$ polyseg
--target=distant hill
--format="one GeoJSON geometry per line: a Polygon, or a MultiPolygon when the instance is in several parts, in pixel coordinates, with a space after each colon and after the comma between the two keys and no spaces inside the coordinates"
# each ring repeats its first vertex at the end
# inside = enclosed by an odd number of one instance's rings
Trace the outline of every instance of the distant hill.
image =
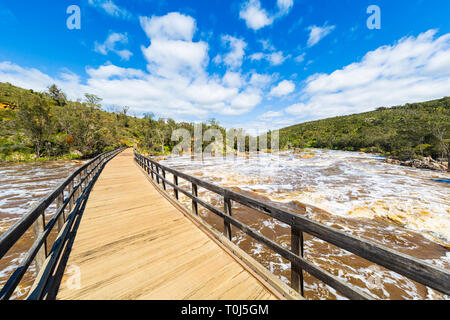
{"type": "Polygon", "coordinates": [[[336,117],[294,125],[280,130],[280,147],[287,148],[302,148],[309,147],[380,153],[389,156],[403,160],[426,156],[431,156],[435,158],[443,158],[447,155],[450,135],[450,96],[437,100],[418,103],[409,103],[405,105],[388,108],[381,107],[374,111],[358,114],[336,117]]]}

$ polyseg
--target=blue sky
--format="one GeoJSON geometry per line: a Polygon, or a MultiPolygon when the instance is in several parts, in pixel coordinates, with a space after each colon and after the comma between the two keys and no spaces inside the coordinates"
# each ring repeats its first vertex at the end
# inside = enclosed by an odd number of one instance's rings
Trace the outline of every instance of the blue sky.
{"type": "Polygon", "coordinates": [[[229,1],[83,0],[0,1],[0,81],[42,91],[53,82],[62,88],[71,99],[82,98],[86,91],[103,97],[104,108],[112,110],[128,105],[131,113],[141,117],[146,112],[153,112],[156,116],[188,121],[198,121],[215,118],[228,127],[243,127],[252,132],[274,129],[305,121],[372,110],[380,106],[387,106],[448,96],[450,91],[450,0],[413,1],[349,0],[241,0],[229,1]],[[81,30],[69,30],[65,23],[70,16],[66,11],[71,4],[81,8],[81,30]],[[377,5],[381,11],[381,29],[370,30],[365,23],[370,15],[366,11],[370,5],[377,5]]]}

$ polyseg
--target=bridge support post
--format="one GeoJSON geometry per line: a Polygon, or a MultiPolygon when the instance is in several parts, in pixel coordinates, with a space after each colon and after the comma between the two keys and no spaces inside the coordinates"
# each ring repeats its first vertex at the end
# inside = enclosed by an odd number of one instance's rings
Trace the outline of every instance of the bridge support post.
{"type": "MultiPolygon", "coordinates": [[[[298,228],[291,227],[291,251],[295,254],[302,257],[304,256],[304,243],[303,234],[298,228]]],[[[300,292],[301,295],[304,296],[304,289],[303,272],[301,268],[297,265],[291,262],[291,286],[295,291],[300,292]]]]}

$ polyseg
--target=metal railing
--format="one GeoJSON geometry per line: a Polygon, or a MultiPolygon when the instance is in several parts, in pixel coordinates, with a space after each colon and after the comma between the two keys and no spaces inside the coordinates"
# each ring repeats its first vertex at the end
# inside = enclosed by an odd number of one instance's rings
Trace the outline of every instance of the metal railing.
{"type": "Polygon", "coordinates": [[[19,265],[12,273],[0,291],[0,300],[10,299],[19,284],[34,260],[37,271],[37,278],[33,287],[27,298],[33,300],[42,299],[47,295],[54,293],[56,289],[54,280],[56,279],[54,272],[66,244],[75,221],[83,211],[90,191],[106,163],[126,148],[119,148],[99,155],[73,172],[67,179],[45,197],[33,208],[10,228],[0,236],[0,260],[19,241],[23,238],[29,228],[33,227],[34,241],[19,265]],[[46,211],[56,200],[56,211],[50,220],[46,224],[46,211]],[[58,234],[49,251],[49,236],[56,226],[58,234]]]}
{"type": "MultiPolygon", "coordinates": [[[[303,278],[303,271],[307,272],[350,299],[374,299],[374,297],[345,281],[335,276],[304,258],[303,253],[303,232],[311,235],[377,264],[447,295],[450,295],[450,271],[377,244],[371,241],[354,236],[299,215],[276,207],[272,205],[199,179],[170,168],[135,152],[135,160],[157,184],[161,184],[165,191],[167,185],[172,186],[175,199],[179,201],[179,192],[185,195],[192,200],[192,213],[198,216],[198,205],[202,206],[224,220],[224,235],[231,240],[231,225],[235,227],[291,262],[291,287],[304,297],[303,278]],[[271,217],[291,227],[291,246],[290,250],[263,235],[232,216],[232,201],[233,201],[271,217]],[[198,197],[198,187],[201,187],[223,197],[224,203],[223,211],[198,197]],[[179,186],[179,178],[183,179],[192,185],[191,191],[185,190],[179,186]],[[166,180],[166,173],[173,174],[173,182],[166,180]]],[[[312,209],[316,208],[308,205],[312,209]]]]}

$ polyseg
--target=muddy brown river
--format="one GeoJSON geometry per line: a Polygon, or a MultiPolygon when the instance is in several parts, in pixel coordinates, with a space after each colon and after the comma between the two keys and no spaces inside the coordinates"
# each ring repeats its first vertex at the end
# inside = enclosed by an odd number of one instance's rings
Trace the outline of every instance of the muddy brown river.
{"type": "MultiPolygon", "coordinates": [[[[194,159],[189,156],[171,157],[159,160],[163,164],[199,178],[272,203],[276,205],[353,235],[364,238],[444,268],[450,269],[450,174],[443,172],[421,170],[387,164],[382,157],[354,152],[319,150],[306,150],[301,153],[285,152],[275,155],[262,153],[228,158],[218,157],[206,157],[202,159],[194,159]],[[309,204],[319,208],[315,211],[307,210],[303,204],[309,204]]],[[[305,235],[305,257],[317,265],[378,299],[449,299],[449,297],[314,237],[305,235]]],[[[234,203],[233,216],[264,235],[289,248],[290,244],[290,228],[279,221],[234,203]]],[[[233,228],[233,241],[288,284],[290,277],[290,263],[269,249],[250,238],[239,230],[233,228]]],[[[346,299],[341,294],[306,273],[305,278],[305,294],[307,299],[346,299]]],[[[203,208],[199,214],[218,230],[223,231],[223,221],[203,208]]],[[[212,203],[218,208],[223,208],[223,202],[220,197],[199,187],[199,196],[212,203]]],[[[190,199],[182,195],[181,200],[190,208],[190,199]]],[[[185,186],[189,191],[191,186],[185,182],[185,186]]]]}
{"type": "MultiPolygon", "coordinates": [[[[0,235],[4,232],[25,214],[29,211],[34,202],[38,201],[53,190],[84,162],[80,161],[51,161],[47,162],[25,163],[0,163],[0,235]]],[[[25,235],[0,261],[0,288],[5,284],[8,278],[22,260],[33,241],[32,231],[28,230],[25,235]]],[[[23,279],[13,296],[10,298],[22,298],[27,294],[32,282],[35,272],[34,264],[32,264],[23,279]]],[[[46,212],[46,221],[48,222],[53,215],[55,208],[51,206],[46,212]]]]}
{"type": "MultiPolygon", "coordinates": [[[[420,170],[387,164],[378,156],[348,152],[320,150],[306,150],[301,153],[285,152],[275,155],[262,153],[228,158],[216,157],[197,159],[186,156],[165,158],[161,163],[186,173],[251,196],[256,197],[353,235],[362,237],[441,267],[450,269],[450,175],[444,172],[420,170]],[[320,209],[313,211],[305,209],[304,203],[313,205],[320,209]]],[[[358,287],[363,291],[379,299],[450,299],[436,291],[416,283],[394,272],[385,269],[314,237],[305,235],[305,257],[320,267],[358,287]]],[[[81,162],[63,161],[53,161],[48,163],[0,164],[0,234],[27,212],[32,204],[52,190],[79,166],[81,162]]],[[[252,210],[233,203],[233,216],[264,235],[289,248],[290,244],[290,228],[283,223],[252,210]]],[[[290,264],[278,255],[232,227],[232,241],[260,262],[289,285],[290,273],[290,264]]],[[[0,288],[19,262],[32,242],[31,231],[0,261],[0,288]]],[[[305,273],[305,294],[307,299],[346,299],[341,294],[305,273]]],[[[23,298],[27,293],[35,272],[33,265],[12,298],[23,298]]],[[[223,202],[220,197],[199,187],[199,196],[222,210],[223,202]]],[[[223,221],[200,207],[200,214],[206,221],[219,230],[223,229],[223,221]]],[[[180,199],[190,209],[190,200],[180,194],[180,199]]],[[[190,185],[180,180],[180,184],[190,190],[190,185]]],[[[50,219],[53,211],[51,207],[47,215],[50,219]]]]}

